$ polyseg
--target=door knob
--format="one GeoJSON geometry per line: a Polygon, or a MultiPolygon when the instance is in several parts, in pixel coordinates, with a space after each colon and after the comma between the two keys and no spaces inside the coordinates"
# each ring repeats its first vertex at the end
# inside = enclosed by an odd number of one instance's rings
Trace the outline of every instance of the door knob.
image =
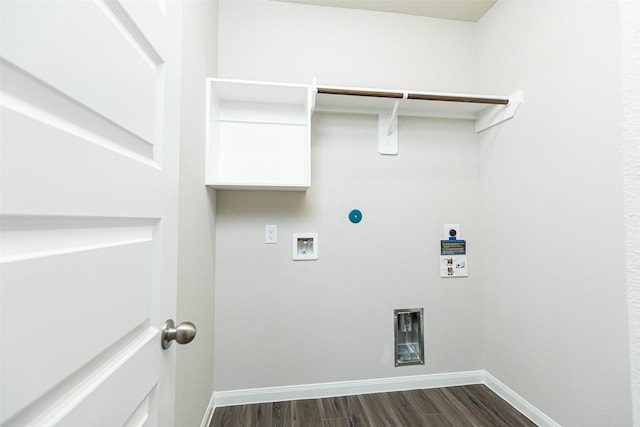
{"type": "Polygon", "coordinates": [[[163,324],[161,337],[162,343],[162,348],[165,349],[169,348],[174,340],[180,344],[186,344],[192,341],[196,334],[196,326],[191,322],[182,322],[176,328],[173,319],[169,319],[163,324]]]}

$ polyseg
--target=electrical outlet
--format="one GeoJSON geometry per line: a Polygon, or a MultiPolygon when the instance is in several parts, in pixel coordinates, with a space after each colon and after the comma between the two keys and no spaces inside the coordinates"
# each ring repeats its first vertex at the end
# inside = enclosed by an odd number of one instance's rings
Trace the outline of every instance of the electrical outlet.
{"type": "Polygon", "coordinates": [[[265,244],[276,244],[277,242],[277,225],[265,225],[265,244]]]}
{"type": "Polygon", "coordinates": [[[460,224],[444,224],[444,235],[443,239],[447,241],[450,237],[454,237],[457,239],[461,239],[461,231],[460,224]]]}

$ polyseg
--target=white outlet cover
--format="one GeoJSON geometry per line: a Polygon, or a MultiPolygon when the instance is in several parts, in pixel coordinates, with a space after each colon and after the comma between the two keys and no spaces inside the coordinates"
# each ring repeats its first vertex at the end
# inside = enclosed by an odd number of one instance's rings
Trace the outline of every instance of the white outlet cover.
{"type": "Polygon", "coordinates": [[[277,225],[265,225],[265,244],[276,244],[278,243],[277,238],[277,225]]]}
{"type": "Polygon", "coordinates": [[[450,236],[449,232],[453,228],[456,232],[456,236],[454,236],[458,239],[462,239],[461,235],[462,236],[460,224],[444,224],[444,231],[443,238],[444,240],[448,240],[450,236]]]}

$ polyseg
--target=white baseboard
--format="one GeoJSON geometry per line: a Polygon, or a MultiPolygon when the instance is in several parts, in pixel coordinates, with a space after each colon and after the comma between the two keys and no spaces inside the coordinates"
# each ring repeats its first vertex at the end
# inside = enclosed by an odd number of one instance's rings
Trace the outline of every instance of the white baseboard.
{"type": "Polygon", "coordinates": [[[529,402],[516,393],[488,372],[484,371],[484,384],[504,400],[540,427],[561,427],[561,426],[529,402]]]}
{"type": "Polygon", "coordinates": [[[201,427],[208,427],[211,423],[216,405],[215,404],[215,393],[213,393],[210,399],[209,404],[205,413],[205,415],[201,424],[201,427]]]}
{"type": "Polygon", "coordinates": [[[241,390],[219,391],[213,393],[201,427],[206,427],[210,424],[215,407],[272,402],[333,397],[351,395],[433,388],[478,384],[484,384],[520,412],[541,427],[562,427],[485,370],[459,372],[385,378],[366,380],[360,380],[326,383],[247,389],[241,390]]]}
{"type": "Polygon", "coordinates": [[[331,397],[417,389],[442,387],[483,383],[483,370],[473,371],[385,378],[325,383],[250,389],[214,392],[216,407],[246,404],[331,397]]]}

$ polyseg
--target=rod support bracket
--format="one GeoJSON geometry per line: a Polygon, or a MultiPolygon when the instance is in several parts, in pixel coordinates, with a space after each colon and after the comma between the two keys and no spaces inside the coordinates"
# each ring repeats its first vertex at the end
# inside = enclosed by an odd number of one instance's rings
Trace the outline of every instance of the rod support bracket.
{"type": "Polygon", "coordinates": [[[520,90],[508,96],[509,101],[507,105],[497,105],[488,107],[478,113],[475,123],[476,134],[482,132],[514,117],[519,107],[524,100],[523,90],[520,90]]]}
{"type": "Polygon", "coordinates": [[[378,151],[384,155],[398,155],[398,128],[397,124],[398,120],[398,111],[401,101],[408,98],[408,92],[404,92],[402,99],[395,100],[391,113],[382,113],[378,114],[378,151]]]}

